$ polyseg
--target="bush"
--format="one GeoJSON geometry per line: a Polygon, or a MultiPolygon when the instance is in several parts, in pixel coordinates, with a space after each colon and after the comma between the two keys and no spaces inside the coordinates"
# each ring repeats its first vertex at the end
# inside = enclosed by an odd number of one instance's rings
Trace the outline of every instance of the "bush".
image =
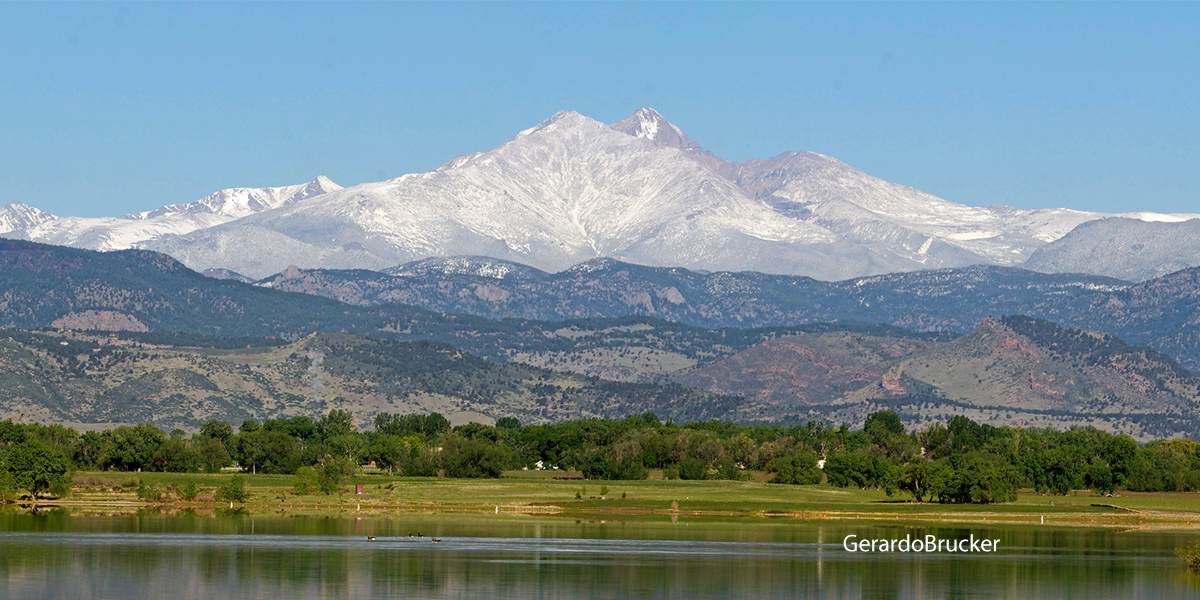
{"type": "Polygon", "coordinates": [[[245,483],[244,478],[240,475],[234,475],[229,482],[217,488],[215,495],[216,500],[224,502],[244,502],[250,498],[250,493],[245,488],[245,483]]]}
{"type": "Polygon", "coordinates": [[[317,478],[317,486],[320,491],[328,495],[338,492],[343,475],[343,472],[339,465],[332,463],[328,463],[322,467],[317,478]]]}
{"type": "Polygon", "coordinates": [[[10,503],[15,501],[17,497],[17,490],[15,481],[11,474],[4,470],[0,470],[0,503],[10,503]]]}
{"type": "Polygon", "coordinates": [[[137,495],[139,499],[149,502],[156,502],[161,501],[163,494],[161,489],[156,485],[149,485],[141,484],[137,489],[137,495]]]}
{"type": "Polygon", "coordinates": [[[736,461],[731,458],[726,457],[719,460],[716,465],[718,479],[737,481],[745,481],[751,479],[751,473],[738,465],[736,461]]]}
{"type": "Polygon", "coordinates": [[[688,457],[679,462],[679,478],[685,480],[702,480],[708,478],[709,465],[704,461],[698,458],[688,457]]]}
{"type": "Polygon", "coordinates": [[[648,477],[649,471],[640,461],[631,459],[617,460],[604,452],[590,452],[575,461],[581,473],[586,479],[601,480],[642,480],[648,477]]]}
{"type": "Polygon", "coordinates": [[[1188,545],[1174,548],[1176,555],[1188,562],[1189,569],[1194,570],[1200,570],[1200,541],[1196,541],[1188,545]]]}
{"type": "Polygon", "coordinates": [[[318,480],[318,475],[316,470],[311,467],[301,467],[297,470],[295,483],[293,487],[295,493],[299,495],[308,494],[317,488],[318,480]]]}
{"type": "Polygon", "coordinates": [[[194,480],[190,479],[180,488],[180,497],[189,501],[194,500],[198,494],[198,487],[194,480]]]}

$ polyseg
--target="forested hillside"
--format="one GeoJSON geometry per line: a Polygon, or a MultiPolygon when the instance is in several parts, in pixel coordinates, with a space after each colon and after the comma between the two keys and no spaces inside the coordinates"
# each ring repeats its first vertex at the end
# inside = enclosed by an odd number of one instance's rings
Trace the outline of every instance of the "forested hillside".
{"type": "Polygon", "coordinates": [[[67,335],[8,332],[0,336],[0,416],[50,422],[99,423],[153,423],[165,428],[195,429],[207,419],[239,420],[321,415],[334,408],[349,411],[360,424],[369,422],[379,413],[441,412],[457,422],[472,420],[491,422],[508,416],[534,423],[584,417],[619,417],[651,410],[680,421],[722,418],[746,421],[777,421],[790,419],[788,411],[770,405],[696,390],[685,386],[613,382],[577,375],[557,373],[517,363],[492,363],[445,344],[364,338],[342,334],[316,334],[290,344],[236,349],[165,347],[114,340],[102,344],[67,335]]]}

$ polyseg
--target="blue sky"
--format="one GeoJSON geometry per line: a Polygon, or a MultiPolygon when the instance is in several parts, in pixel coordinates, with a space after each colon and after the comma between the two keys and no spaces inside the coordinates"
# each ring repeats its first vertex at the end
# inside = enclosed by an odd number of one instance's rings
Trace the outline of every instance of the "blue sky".
{"type": "Polygon", "coordinates": [[[610,123],[643,106],[654,107],[706,148],[733,161],[805,149],[832,156],[873,175],[967,204],[1200,213],[1200,4],[841,3],[601,4],[219,3],[0,3],[0,173],[8,183],[0,202],[21,201],[59,214],[112,215],[197,199],[224,187],[298,184],[322,173],[344,186],[430,169],[458,155],[488,149],[565,108],[610,123]]]}

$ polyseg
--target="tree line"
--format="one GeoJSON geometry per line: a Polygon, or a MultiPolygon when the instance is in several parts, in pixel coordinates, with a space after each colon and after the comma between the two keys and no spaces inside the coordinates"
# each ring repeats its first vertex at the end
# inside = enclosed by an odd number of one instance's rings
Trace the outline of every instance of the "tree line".
{"type": "Polygon", "coordinates": [[[986,503],[1013,501],[1019,488],[1061,495],[1076,490],[1190,491],[1200,489],[1200,452],[1192,439],[1171,439],[1139,444],[1133,438],[1086,427],[1065,430],[989,426],[960,416],[907,431],[894,411],[878,411],[868,416],[861,430],[815,422],[788,426],[747,425],[720,421],[665,423],[651,413],[618,419],[587,419],[523,426],[515,418],[502,418],[494,425],[471,423],[454,427],[441,414],[378,414],[369,430],[359,431],[349,411],[335,410],[317,419],[302,416],[244,422],[235,429],[230,423],[211,419],[190,437],[180,430],[167,433],[149,423],[81,433],[65,426],[0,422],[0,497],[12,499],[21,489],[34,496],[66,493],[74,470],[216,472],[236,464],[243,472],[295,474],[297,490],[335,491],[338,481],[370,462],[392,475],[420,477],[494,478],[511,469],[540,468],[574,469],[590,480],[644,480],[652,470],[661,470],[665,478],[748,480],[755,471],[768,473],[770,482],[781,484],[827,484],[906,494],[921,502],[986,503]]]}

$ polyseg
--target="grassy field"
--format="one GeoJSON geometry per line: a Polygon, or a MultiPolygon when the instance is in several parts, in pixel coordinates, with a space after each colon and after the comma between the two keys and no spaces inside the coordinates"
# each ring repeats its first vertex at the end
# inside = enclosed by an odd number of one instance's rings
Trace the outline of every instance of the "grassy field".
{"type": "MultiPolygon", "coordinates": [[[[570,473],[516,471],[501,479],[402,478],[385,475],[360,475],[342,484],[341,494],[297,494],[293,492],[294,475],[242,475],[252,496],[246,503],[234,505],[252,513],[265,512],[289,515],[331,515],[347,513],[386,514],[400,513],[541,515],[580,519],[653,520],[688,518],[713,521],[794,519],[805,520],[848,520],[1049,525],[1141,529],[1200,530],[1200,493],[1123,494],[1108,498],[1082,491],[1068,497],[1023,493],[1016,502],[994,505],[954,505],[910,502],[908,496],[889,497],[881,491],[832,488],[828,485],[794,486],[754,482],[661,480],[621,481],[585,481],[570,473]],[[354,494],[356,484],[364,485],[363,495],[354,494]]],[[[227,474],[114,473],[78,473],[74,491],[66,498],[44,502],[97,510],[136,510],[152,506],[174,509],[212,510],[229,507],[212,499],[215,488],[231,479],[227,474]],[[165,496],[158,503],[138,500],[134,480],[162,488],[165,496]],[[196,482],[201,493],[194,503],[176,499],[174,490],[191,480],[196,482]]]]}

